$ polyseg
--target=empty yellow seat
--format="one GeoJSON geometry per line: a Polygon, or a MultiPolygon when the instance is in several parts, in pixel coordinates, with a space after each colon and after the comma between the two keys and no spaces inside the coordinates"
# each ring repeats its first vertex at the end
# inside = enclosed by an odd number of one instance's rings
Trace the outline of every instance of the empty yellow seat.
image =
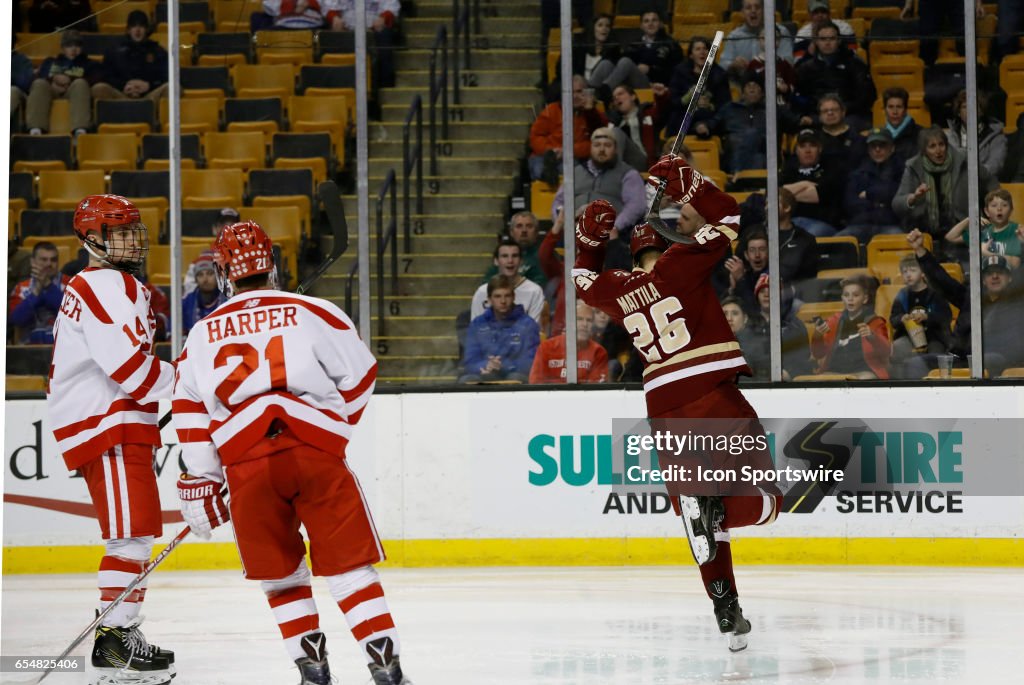
{"type": "Polygon", "coordinates": [[[114,170],[136,170],[139,140],[137,136],[131,133],[103,133],[89,134],[78,135],[76,141],[78,168],[82,170],[99,169],[108,173],[114,170]]]}
{"type": "Polygon", "coordinates": [[[208,169],[240,169],[247,170],[257,168],[264,168],[266,152],[264,137],[262,133],[255,131],[251,132],[208,132],[203,135],[203,146],[208,169]]]}
{"type": "Polygon", "coordinates": [[[182,170],[182,190],[183,206],[193,208],[207,208],[238,207],[243,205],[244,185],[243,171],[235,169],[194,170],[182,170]]]}
{"type": "Polygon", "coordinates": [[[100,170],[86,170],[82,171],[41,171],[39,175],[39,205],[41,209],[75,209],[84,197],[95,194],[101,194],[105,192],[104,172],[100,170]]]}

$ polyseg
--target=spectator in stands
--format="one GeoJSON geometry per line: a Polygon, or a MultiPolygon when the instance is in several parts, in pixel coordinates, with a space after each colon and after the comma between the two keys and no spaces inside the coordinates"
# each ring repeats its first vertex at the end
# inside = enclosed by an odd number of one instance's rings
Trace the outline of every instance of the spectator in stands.
{"type": "Polygon", "coordinates": [[[8,327],[13,329],[13,342],[21,344],[53,344],[53,326],[63,298],[64,290],[70,279],[58,272],[59,251],[52,242],[40,241],[33,247],[31,261],[31,277],[17,284],[11,294],[9,305],[8,327]]]}
{"type": "Polygon", "coordinates": [[[795,196],[785,188],[779,188],[779,261],[780,277],[785,283],[796,284],[817,277],[819,252],[815,237],[792,222],[792,214],[797,204],[795,196]]]}
{"type": "Polygon", "coordinates": [[[877,282],[871,277],[864,275],[854,275],[841,281],[843,310],[833,315],[826,321],[820,320],[816,321],[811,341],[811,353],[819,362],[819,372],[844,374],[855,379],[876,379],[888,380],[891,351],[888,331],[885,320],[874,312],[873,306],[877,282]]]}
{"type": "Polygon", "coordinates": [[[328,28],[332,30],[344,30],[339,4],[330,0],[263,0],[263,9],[265,14],[269,16],[275,29],[311,29],[328,28]]]}
{"type": "Polygon", "coordinates": [[[651,85],[654,97],[654,103],[641,103],[634,89],[626,83],[618,86],[612,91],[612,108],[608,114],[609,122],[624,133],[623,139],[625,143],[622,157],[625,162],[639,171],[645,171],[656,162],[659,156],[659,135],[669,108],[669,90],[664,84],[656,83],[651,85]]]}
{"type": "MultiPolygon", "coordinates": [[[[988,97],[979,90],[977,99],[978,109],[978,161],[992,177],[997,177],[1002,169],[1007,154],[1008,142],[1004,130],[1003,123],[991,117],[985,116],[984,112],[988,97]]],[[[963,151],[967,151],[967,90],[960,90],[953,102],[954,116],[947,122],[946,131],[947,138],[950,145],[963,151]]]]}
{"type": "MultiPolygon", "coordinates": [[[[577,304],[576,320],[577,358],[577,379],[579,383],[603,383],[608,381],[608,357],[604,348],[593,339],[594,309],[580,300],[577,304]]],[[[528,379],[531,384],[549,384],[566,383],[566,337],[564,332],[539,344],[528,379]]]]}
{"type": "MultiPolygon", "coordinates": [[[[395,83],[394,51],[398,36],[398,22],[401,8],[399,0],[366,0],[366,26],[373,32],[376,55],[375,61],[377,82],[380,87],[394,87],[395,83]]],[[[333,31],[354,31],[356,26],[355,7],[355,0],[337,0],[337,8],[341,13],[340,19],[329,11],[325,13],[325,20],[333,31]]]]}
{"type": "Polygon", "coordinates": [[[1018,115],[1015,131],[1007,136],[1007,154],[1003,168],[998,179],[1004,183],[1019,183],[1024,182],[1024,111],[1018,115]]]}
{"type": "MultiPolygon", "coordinates": [[[[679,129],[710,51],[712,40],[704,36],[695,36],[691,38],[687,59],[673,69],[669,82],[669,96],[670,110],[667,117],[666,130],[673,135],[679,129]]],[[[710,69],[701,98],[695,111],[692,124],[712,118],[716,111],[732,100],[728,75],[720,65],[714,64],[710,69]]]]}
{"type": "Polygon", "coordinates": [[[867,138],[867,157],[853,170],[848,179],[844,198],[847,226],[837,235],[855,237],[862,243],[867,243],[873,235],[903,233],[900,220],[893,210],[892,201],[898,190],[904,171],[904,163],[894,155],[895,147],[888,129],[872,129],[867,138]]]}
{"type": "Polygon", "coordinates": [[[103,58],[101,80],[92,86],[93,100],[110,99],[136,99],[144,97],[155,101],[166,95],[168,72],[168,54],[158,43],[149,38],[150,30],[148,15],[140,10],[134,10],[128,16],[126,24],[126,36],[120,45],[107,50],[103,58]]]}
{"type": "MultiPolygon", "coordinates": [[[[79,30],[88,31],[94,31],[96,27],[95,18],[88,19],[92,13],[89,0],[33,0],[28,12],[29,24],[29,30],[33,33],[52,33],[73,25],[79,30]]],[[[14,29],[20,28],[16,24],[14,29]]]]}
{"type": "MultiPolygon", "coordinates": [[[[217,218],[211,225],[211,245],[216,239],[225,225],[236,223],[240,221],[240,215],[234,208],[228,207],[222,208],[217,218]]],[[[189,267],[184,280],[183,287],[183,291],[186,295],[192,292],[197,286],[197,281],[195,273],[195,261],[189,267]]]]}
{"type": "MultiPolygon", "coordinates": [[[[560,99],[545,106],[531,126],[530,133],[530,144],[532,155],[528,161],[532,180],[542,180],[552,186],[557,185],[561,172],[562,148],[562,116],[560,99]]],[[[595,108],[594,96],[582,76],[576,75],[573,79],[573,154],[577,162],[581,162],[589,158],[591,151],[591,136],[595,130],[608,124],[605,115],[595,108]]]]}
{"type": "MultiPolygon", "coordinates": [[[[776,61],[776,81],[777,103],[781,106],[789,106],[792,97],[796,89],[796,74],[793,64],[777,56],[776,61]]],[[[761,77],[763,83],[766,67],[766,54],[764,34],[764,27],[759,31],[758,44],[759,48],[758,52],[748,64],[746,70],[747,74],[755,74],[761,77]]],[[[777,44],[781,39],[781,30],[777,25],[775,29],[777,44]]]]}
{"type": "MultiPolygon", "coordinates": [[[[964,41],[965,21],[962,0],[928,0],[919,4],[920,55],[926,66],[934,65],[938,55],[938,37],[941,35],[957,37],[957,50],[960,55],[964,56],[964,41]]],[[[905,19],[913,15],[914,0],[906,0],[900,16],[905,19]]],[[[982,0],[975,0],[975,10],[977,18],[981,19],[984,15],[982,0]]]]}
{"type": "MultiPolygon", "coordinates": [[[[733,78],[738,79],[749,63],[758,53],[758,35],[765,24],[764,19],[763,0],[743,0],[742,11],[744,23],[729,33],[723,46],[721,60],[733,78]]],[[[787,28],[780,26],[781,39],[777,41],[776,56],[793,63],[793,41],[787,28]]]]}
{"type": "Polygon", "coordinates": [[[527,314],[521,305],[515,303],[515,289],[509,276],[498,275],[485,285],[489,307],[479,316],[474,317],[467,332],[465,355],[462,364],[465,373],[459,379],[459,383],[470,383],[494,381],[512,381],[527,382],[534,355],[539,344],[540,332],[536,321],[527,314]]]}
{"type": "Polygon", "coordinates": [[[761,275],[767,272],[768,265],[769,245],[768,236],[763,227],[756,227],[746,231],[737,246],[737,254],[726,259],[723,264],[728,276],[728,285],[725,294],[739,299],[748,312],[757,312],[757,308],[755,288],[761,275]]]}
{"type": "Polygon", "coordinates": [[[945,354],[952,344],[951,333],[952,314],[948,302],[938,293],[929,286],[915,255],[908,253],[901,258],[899,266],[905,287],[901,289],[893,301],[889,319],[893,331],[892,360],[893,375],[898,378],[919,378],[924,375],[920,365],[923,360],[909,366],[913,375],[908,375],[906,363],[912,356],[927,354],[932,355],[945,354]]]}
{"type": "MultiPolygon", "coordinates": [[[[734,296],[728,296],[721,301],[723,313],[740,347],[744,357],[754,373],[752,379],[764,381],[770,378],[770,351],[768,336],[761,335],[761,331],[748,327],[749,319],[743,302],[734,296]]],[[[764,278],[764,290],[767,291],[767,277],[764,278]]]]}
{"type": "Polygon", "coordinates": [[[613,89],[624,83],[636,88],[648,88],[649,81],[645,75],[631,59],[624,56],[621,46],[610,39],[614,18],[608,14],[598,14],[590,24],[587,32],[581,35],[581,39],[573,44],[573,73],[582,76],[585,82],[585,86],[599,91],[603,101],[610,100],[613,89]]]}
{"type": "Polygon", "coordinates": [[[857,38],[853,29],[850,24],[840,19],[832,17],[829,0],[808,0],[807,5],[809,20],[797,31],[794,46],[794,58],[798,60],[809,54],[813,55],[815,51],[814,32],[818,27],[831,22],[839,29],[841,39],[851,51],[857,49],[857,38]]]}
{"type": "Polygon", "coordinates": [[[625,56],[631,59],[646,77],[650,84],[666,84],[670,81],[674,68],[683,61],[683,54],[679,44],[666,30],[659,12],[655,9],[649,9],[641,13],[641,28],[643,32],[640,41],[626,47],[625,56]]]}
{"type": "Polygon", "coordinates": [[[200,320],[204,318],[220,305],[228,300],[219,287],[216,271],[213,251],[204,251],[193,262],[190,269],[195,275],[197,287],[185,296],[182,303],[183,333],[187,336],[192,327],[200,320]]]}
{"type": "MultiPolygon", "coordinates": [[[[1004,257],[1012,270],[1021,267],[1023,229],[1018,223],[1010,221],[1013,211],[1013,199],[1008,191],[1000,188],[989,192],[984,199],[984,217],[981,221],[980,244],[982,259],[996,255],[1004,257]]],[[[945,237],[950,244],[968,245],[970,241],[970,234],[967,230],[970,218],[965,218],[952,227],[945,237]]]]}
{"type": "Polygon", "coordinates": [[[822,157],[825,162],[848,169],[856,169],[866,156],[866,148],[865,139],[849,125],[846,119],[846,108],[840,96],[834,93],[822,95],[818,102],[818,120],[821,128],[823,145],[822,157]]]}
{"type": "Polygon", "coordinates": [[[17,51],[11,52],[10,130],[12,133],[22,130],[25,106],[27,95],[31,88],[34,75],[34,70],[31,60],[23,54],[17,51]]]}
{"type": "MultiPolygon", "coordinates": [[[[906,162],[900,185],[892,202],[893,210],[902,220],[905,228],[918,228],[929,233],[936,239],[942,238],[954,224],[967,217],[969,213],[967,158],[961,150],[948,147],[946,135],[941,128],[934,126],[920,132],[919,154],[906,162]]],[[[979,167],[979,189],[986,194],[997,187],[997,183],[983,167],[979,167]]]]}
{"type": "Polygon", "coordinates": [[[70,125],[75,135],[85,132],[91,125],[92,111],[91,86],[99,76],[100,65],[89,59],[82,51],[82,38],[77,30],[65,30],[61,36],[61,54],[45,60],[41,65],[28,97],[26,112],[26,125],[32,135],[38,135],[49,129],[50,109],[54,98],[69,100],[70,125]]]}
{"type": "MultiPolygon", "coordinates": [[[[507,228],[504,234],[519,245],[521,250],[521,261],[519,273],[543,288],[547,282],[547,277],[541,266],[538,253],[540,243],[539,239],[538,222],[536,217],[531,211],[521,211],[514,214],[509,221],[507,228]]],[[[496,264],[492,264],[484,274],[484,284],[499,272],[496,264]]]]}
{"type": "MultiPolygon", "coordinates": [[[[782,361],[783,365],[782,380],[787,381],[796,376],[804,375],[810,371],[810,358],[807,328],[795,315],[795,291],[792,285],[783,281],[780,284],[781,311],[780,324],[782,343],[782,361]]],[[[772,318],[770,303],[769,275],[766,271],[759,278],[755,288],[755,296],[758,307],[750,317],[748,326],[753,332],[757,340],[764,341],[769,340],[769,329],[772,318]]]]}
{"type": "Polygon", "coordinates": [[[623,363],[628,359],[631,350],[636,350],[632,344],[631,337],[622,326],[613,321],[607,313],[597,308],[593,308],[594,318],[592,339],[604,348],[608,361],[608,381],[613,382],[619,381],[623,370],[623,363]]]}
{"type": "Polygon", "coordinates": [[[824,94],[837,93],[846,105],[848,122],[858,132],[870,127],[876,91],[867,65],[853,52],[840,43],[839,30],[834,23],[830,22],[817,27],[814,40],[816,48],[813,55],[807,55],[796,64],[797,84],[804,113],[815,112],[815,104],[824,94]]]}
{"type": "Polygon", "coordinates": [[[998,18],[998,32],[995,44],[995,53],[998,60],[1009,55],[1018,53],[1020,48],[1019,39],[1024,30],[1024,6],[1017,0],[998,0],[996,14],[998,18]]]}
{"type": "Polygon", "coordinates": [[[798,135],[795,155],[786,160],[780,178],[781,184],[794,195],[798,203],[793,213],[793,223],[817,237],[833,236],[841,227],[844,184],[844,170],[833,167],[823,162],[820,133],[812,129],[804,129],[798,135]]]}
{"type": "Polygon", "coordinates": [[[767,156],[766,110],[762,77],[755,74],[747,74],[739,100],[725,103],[712,118],[696,123],[693,130],[701,139],[716,135],[722,136],[724,149],[723,169],[734,175],[744,170],[765,168],[767,156]]]}
{"type": "Polygon", "coordinates": [[[170,339],[170,301],[161,288],[153,285],[148,279],[148,275],[143,271],[138,278],[150,295],[150,306],[156,320],[155,325],[154,342],[163,342],[170,339]]]}
{"type": "MultiPolygon", "coordinates": [[[[603,127],[594,131],[591,137],[590,158],[583,164],[576,164],[574,175],[574,206],[577,214],[581,213],[586,204],[596,199],[605,199],[615,207],[617,215],[607,250],[608,265],[630,270],[632,261],[629,251],[629,242],[633,226],[640,221],[646,211],[644,183],[639,173],[619,159],[613,129],[609,127],[603,127]]],[[[564,185],[556,193],[552,208],[552,212],[556,222],[561,221],[564,185]]]]}
{"type": "MultiPolygon", "coordinates": [[[[515,301],[540,325],[545,311],[545,300],[543,291],[538,285],[521,274],[520,269],[522,259],[520,246],[510,237],[502,237],[493,253],[494,264],[497,268],[498,275],[506,277],[515,291],[515,301]]],[[[471,304],[471,319],[475,319],[481,315],[489,304],[489,284],[494,282],[493,278],[475,291],[471,304]]]]}
{"type": "Polygon", "coordinates": [[[888,87],[882,94],[885,118],[885,128],[891,136],[895,147],[895,156],[901,164],[918,154],[918,137],[922,127],[908,114],[909,100],[909,94],[903,87],[888,87]]]}

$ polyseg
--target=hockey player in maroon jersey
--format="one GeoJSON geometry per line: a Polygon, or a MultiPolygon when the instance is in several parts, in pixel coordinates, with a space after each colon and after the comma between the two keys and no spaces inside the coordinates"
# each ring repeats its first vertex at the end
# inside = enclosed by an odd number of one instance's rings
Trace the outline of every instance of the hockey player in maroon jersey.
{"type": "MultiPolygon", "coordinates": [[[[153,464],[154,448],[161,444],[157,423],[157,400],[171,398],[174,366],[158,359],[152,351],[156,320],[151,308],[149,292],[137,278],[148,251],[147,229],[141,222],[139,210],[127,199],[114,195],[86,196],[74,213],[73,228],[89,256],[89,265],[68,283],[54,327],[54,345],[47,399],[48,413],[58,447],[69,470],[77,470],[85,479],[107,547],[98,571],[101,610],[107,607],[150,560],[155,537],[162,534],[161,510],[153,464]]],[[[146,587],[145,580],[97,626],[91,660],[101,683],[151,685],[169,683],[173,673],[174,653],[148,644],[138,628],[146,587]]]]}
{"type": "MultiPolygon", "coordinates": [[[[681,158],[665,155],[650,170],[649,184],[658,185],[663,178],[667,181],[665,196],[683,205],[677,231],[687,238],[671,246],[646,223],[636,227],[631,238],[634,271],[611,270],[600,273],[609,234],[614,227],[615,209],[602,199],[589,203],[576,225],[576,260],[573,276],[579,298],[604,312],[627,329],[644,362],[643,385],[652,429],[673,431],[670,419],[734,419],[727,423],[731,432],[764,436],[756,415],[737,387],[737,375],[751,372],[724,316],[710,277],[739,231],[739,211],[734,199],[708,182],[681,158]]],[[[740,609],[732,565],[729,529],[773,522],[782,502],[777,489],[731,489],[726,497],[701,494],[701,487],[677,482],[666,483],[676,512],[681,516],[708,595],[712,600],[720,631],[728,636],[731,651],[744,649],[750,626],[740,609]]],[[[767,449],[743,457],[754,468],[773,469],[767,449]]],[[[666,455],[658,454],[665,468],[666,455]]],[[[715,467],[727,466],[716,460],[715,467]]]]}
{"type": "Polygon", "coordinates": [[[324,576],[360,647],[376,685],[410,685],[400,666],[398,636],[374,566],[385,557],[358,481],[346,464],[346,445],[374,390],[377,365],[346,314],[327,300],[276,291],[271,241],[257,223],[244,222],[225,226],[213,246],[218,273],[228,300],[192,327],[178,364],[172,408],[186,469],[178,484],[183,516],[193,531],[204,538],[230,518],[246,577],[260,581],[278,624],[286,649],[299,668],[303,685],[326,685],[332,681],[299,526],[303,524],[308,532],[313,575],[324,576]],[[225,481],[231,493],[229,508],[220,494],[225,481]]]}

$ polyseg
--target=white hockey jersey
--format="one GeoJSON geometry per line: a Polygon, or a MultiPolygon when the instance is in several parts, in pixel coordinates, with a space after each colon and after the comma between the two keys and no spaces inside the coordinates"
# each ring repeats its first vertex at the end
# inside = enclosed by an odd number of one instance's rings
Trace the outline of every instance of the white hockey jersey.
{"type": "Polygon", "coordinates": [[[152,351],[155,323],[148,290],[131,275],[114,269],[89,267],[75,276],[68,285],[54,327],[55,338],[47,399],[49,419],[59,448],[69,469],[74,469],[119,444],[161,445],[157,423],[157,401],[171,397],[174,369],[172,364],[159,360],[152,351]]]}
{"type": "Polygon", "coordinates": [[[343,457],[354,424],[358,421],[374,390],[378,363],[358,335],[350,318],[332,303],[316,298],[272,290],[255,290],[239,294],[197,323],[190,332],[178,364],[172,406],[174,423],[182,448],[182,456],[190,474],[222,481],[221,467],[261,455],[257,446],[275,427],[285,424],[296,438],[317,448],[343,457]]]}

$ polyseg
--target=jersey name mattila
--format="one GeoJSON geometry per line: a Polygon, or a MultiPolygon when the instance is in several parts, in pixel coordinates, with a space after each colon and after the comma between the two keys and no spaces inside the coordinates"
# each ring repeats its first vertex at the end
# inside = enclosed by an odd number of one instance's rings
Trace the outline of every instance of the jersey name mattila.
{"type": "Polygon", "coordinates": [[[298,309],[294,306],[288,305],[250,311],[243,311],[215,317],[201,322],[207,327],[208,343],[214,343],[223,339],[239,335],[256,334],[277,328],[297,326],[296,314],[298,309]]]}
{"type": "Polygon", "coordinates": [[[661,299],[661,295],[653,283],[646,283],[638,288],[630,291],[615,300],[625,316],[643,307],[653,303],[661,299]]]}

